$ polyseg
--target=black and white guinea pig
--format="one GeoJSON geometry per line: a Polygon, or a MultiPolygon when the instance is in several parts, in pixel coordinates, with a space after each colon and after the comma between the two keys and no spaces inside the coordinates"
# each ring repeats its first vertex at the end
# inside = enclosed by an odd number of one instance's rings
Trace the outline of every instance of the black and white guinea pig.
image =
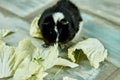
{"type": "Polygon", "coordinates": [[[71,2],[68,0],[59,0],[55,5],[45,10],[41,16],[38,22],[38,25],[41,31],[43,38],[43,39],[47,45],[53,44],[57,42],[61,44],[64,44],[70,41],[75,37],[76,33],[78,33],[80,29],[80,26],[79,26],[82,21],[82,19],[79,12],[78,8],[71,2]]]}

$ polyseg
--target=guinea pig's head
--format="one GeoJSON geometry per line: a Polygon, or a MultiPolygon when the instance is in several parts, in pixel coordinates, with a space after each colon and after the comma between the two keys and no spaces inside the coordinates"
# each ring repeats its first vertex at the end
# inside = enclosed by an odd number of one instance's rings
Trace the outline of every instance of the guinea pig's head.
{"type": "MultiPolygon", "coordinates": [[[[52,44],[58,42],[58,43],[62,43],[62,44],[66,43],[71,40],[72,40],[79,28],[78,19],[75,19],[79,17],[79,11],[75,11],[78,12],[78,15],[74,14],[76,12],[69,11],[72,9],[70,9],[71,7],[68,6],[67,4],[68,3],[60,3],[50,8],[45,10],[41,16],[39,20],[38,25],[41,31],[43,37],[43,41],[44,40],[46,44],[52,44]],[[66,7],[62,6],[65,5],[66,5],[66,7]],[[68,9],[67,7],[68,7],[70,8],[68,9]]],[[[72,8],[73,9],[73,6],[72,8]]]]}

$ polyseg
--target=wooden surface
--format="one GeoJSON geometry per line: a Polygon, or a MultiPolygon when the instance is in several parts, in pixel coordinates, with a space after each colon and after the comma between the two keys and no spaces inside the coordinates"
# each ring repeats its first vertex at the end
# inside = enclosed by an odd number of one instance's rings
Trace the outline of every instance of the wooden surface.
{"type": "Polygon", "coordinates": [[[106,20],[107,21],[109,21],[115,24],[120,26],[120,21],[119,16],[120,18],[120,12],[119,14],[120,10],[120,0],[114,0],[116,1],[112,0],[101,0],[103,1],[99,0],[70,0],[73,2],[78,6],[79,6],[80,9],[88,13],[90,13],[97,16],[102,18],[106,20]]]}
{"type": "Polygon", "coordinates": [[[30,1],[26,0],[14,0],[16,1],[10,0],[1,0],[0,2],[0,6],[7,10],[8,10],[17,15],[20,16],[24,17],[29,15],[34,12],[38,10],[42,7],[43,7],[48,4],[48,3],[52,1],[53,0],[46,0],[48,1],[42,0],[28,0],[30,1]]]}
{"type": "MultiPolygon", "coordinates": [[[[79,67],[73,69],[67,68],[62,68],[62,70],[60,70],[60,68],[55,67],[47,71],[47,72],[51,73],[43,80],[49,80],[54,78],[54,80],[63,80],[61,79],[65,76],[68,76],[72,78],[76,78],[78,80],[120,80],[120,0],[70,0],[73,2],[78,6],[81,11],[82,16],[84,21],[83,28],[81,34],[82,36],[93,37],[97,38],[106,46],[104,47],[108,49],[108,57],[106,61],[102,63],[99,69],[94,69],[93,66],[92,68],[88,62],[85,62],[81,63],[79,67]],[[60,71],[59,73],[56,72],[60,71]]],[[[29,32],[30,24],[34,17],[40,15],[43,10],[48,7],[55,3],[56,3],[57,0],[36,0],[38,1],[32,0],[7,0],[0,0],[0,29],[10,29],[14,30],[15,33],[5,38],[5,40],[9,46],[10,45],[16,46],[20,40],[21,40],[26,37],[29,37],[36,46],[39,46],[39,41],[38,39],[34,39],[29,36],[29,32]],[[19,5],[14,4],[16,3],[19,3],[19,5]]]]}

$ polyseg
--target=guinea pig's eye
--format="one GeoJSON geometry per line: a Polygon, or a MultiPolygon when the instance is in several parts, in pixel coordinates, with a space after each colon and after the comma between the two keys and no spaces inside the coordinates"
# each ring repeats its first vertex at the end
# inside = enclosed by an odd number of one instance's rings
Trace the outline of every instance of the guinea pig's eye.
{"type": "Polygon", "coordinates": [[[45,18],[42,24],[47,26],[48,25],[52,25],[50,26],[54,25],[54,21],[52,17],[53,16],[49,16],[45,18]]]}
{"type": "Polygon", "coordinates": [[[51,23],[47,22],[44,22],[43,25],[49,25],[51,23]]]}
{"type": "Polygon", "coordinates": [[[59,22],[63,25],[67,25],[69,22],[65,19],[63,19],[59,22]]]}

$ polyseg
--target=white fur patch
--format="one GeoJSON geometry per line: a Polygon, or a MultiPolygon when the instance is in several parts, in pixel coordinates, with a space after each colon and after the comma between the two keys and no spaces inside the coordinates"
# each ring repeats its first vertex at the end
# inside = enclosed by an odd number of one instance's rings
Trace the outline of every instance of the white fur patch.
{"type": "Polygon", "coordinates": [[[63,13],[59,12],[55,13],[53,15],[54,22],[57,23],[57,21],[59,21],[63,19],[64,19],[64,17],[63,13]]]}
{"type": "MultiPolygon", "coordinates": [[[[58,20],[59,21],[63,19],[64,19],[64,17],[63,13],[62,13],[59,12],[55,13],[52,15],[55,23],[56,25],[58,20]]],[[[55,26],[55,29],[54,29],[57,34],[56,42],[57,41],[58,41],[59,34],[57,28],[57,26],[55,26]]]]}

